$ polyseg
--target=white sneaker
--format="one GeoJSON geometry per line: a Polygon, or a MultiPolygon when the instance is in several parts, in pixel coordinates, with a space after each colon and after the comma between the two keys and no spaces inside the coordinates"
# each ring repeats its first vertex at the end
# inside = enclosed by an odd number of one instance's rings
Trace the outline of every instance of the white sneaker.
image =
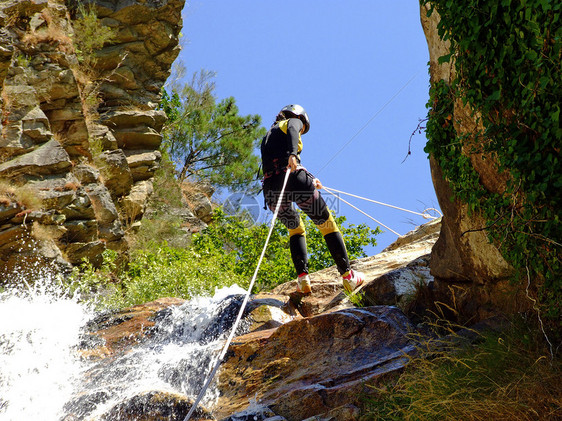
{"type": "Polygon", "coordinates": [[[364,273],[352,270],[350,271],[343,275],[342,274],[343,285],[345,290],[349,293],[353,292],[358,287],[363,284],[365,277],[364,273]]]}
{"type": "Polygon", "coordinates": [[[310,278],[308,274],[304,273],[304,274],[299,275],[297,281],[297,292],[303,293],[304,294],[308,294],[312,292],[311,287],[310,278]]]}

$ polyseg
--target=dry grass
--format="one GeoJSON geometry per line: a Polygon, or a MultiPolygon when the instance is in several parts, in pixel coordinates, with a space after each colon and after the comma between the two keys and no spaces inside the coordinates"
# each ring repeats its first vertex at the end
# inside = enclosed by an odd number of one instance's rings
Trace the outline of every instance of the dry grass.
{"type": "Polygon", "coordinates": [[[16,203],[21,207],[25,209],[32,210],[40,209],[42,204],[35,191],[25,186],[19,186],[4,180],[0,180],[0,202],[7,206],[11,203],[16,203]]]}
{"type": "Polygon", "coordinates": [[[63,230],[58,226],[50,226],[42,225],[36,221],[33,222],[31,234],[35,240],[45,242],[57,240],[59,238],[64,234],[64,230],[63,230]]]}
{"type": "Polygon", "coordinates": [[[476,420],[480,421],[503,420],[517,421],[538,420],[562,420],[562,362],[560,358],[552,360],[537,327],[519,323],[502,333],[482,333],[479,344],[460,347],[451,345],[449,350],[435,352],[428,344],[420,346],[420,355],[412,358],[405,371],[395,383],[381,387],[373,387],[373,395],[367,398],[362,420],[476,420]]]}
{"type": "Polygon", "coordinates": [[[55,44],[59,50],[65,53],[74,53],[75,51],[73,40],[61,26],[61,22],[56,18],[48,8],[42,12],[41,16],[45,21],[46,27],[42,26],[36,30],[25,34],[22,39],[23,45],[27,48],[31,48],[40,43],[46,43],[55,44]]]}
{"type": "Polygon", "coordinates": [[[67,182],[66,182],[64,186],[59,186],[54,188],[53,190],[56,191],[60,192],[67,191],[77,191],[81,184],[69,181],[67,182]]]}

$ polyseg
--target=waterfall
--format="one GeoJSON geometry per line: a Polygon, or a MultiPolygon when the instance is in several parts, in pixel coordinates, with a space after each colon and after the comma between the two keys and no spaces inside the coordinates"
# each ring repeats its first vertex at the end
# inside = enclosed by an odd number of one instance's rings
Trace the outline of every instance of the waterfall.
{"type": "Polygon", "coordinates": [[[35,282],[33,288],[23,289],[9,287],[0,294],[0,420],[58,420],[60,410],[73,393],[73,384],[81,368],[81,363],[74,352],[82,327],[92,315],[91,309],[68,297],[55,287],[52,278],[47,275],[35,282]]]}
{"type": "MultiPolygon", "coordinates": [[[[100,316],[89,307],[54,287],[51,279],[45,279],[35,283],[35,287],[26,290],[9,288],[0,293],[0,421],[41,420],[96,420],[119,402],[143,392],[155,390],[193,396],[198,393],[215,361],[225,333],[232,325],[240,306],[243,290],[236,286],[218,290],[213,297],[198,297],[162,312],[154,328],[155,333],[128,353],[109,359],[89,361],[79,357],[78,349],[84,346],[86,328],[100,316]]],[[[216,389],[211,388],[202,403],[211,407],[218,396],[216,389]]]]}

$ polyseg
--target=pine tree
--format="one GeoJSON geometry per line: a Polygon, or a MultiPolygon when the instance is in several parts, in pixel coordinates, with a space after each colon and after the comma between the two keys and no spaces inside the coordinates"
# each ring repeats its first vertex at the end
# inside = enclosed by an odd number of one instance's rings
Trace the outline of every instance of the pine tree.
{"type": "Polygon", "coordinates": [[[167,113],[168,121],[163,131],[164,139],[163,146],[176,166],[178,179],[181,182],[187,178],[204,179],[217,187],[225,187],[231,190],[244,190],[253,184],[260,161],[255,150],[266,131],[261,125],[261,117],[257,115],[240,116],[233,96],[218,102],[214,93],[215,85],[212,80],[213,72],[203,71],[194,74],[191,81],[179,89],[172,89],[171,94],[163,90],[161,108],[167,113]]]}

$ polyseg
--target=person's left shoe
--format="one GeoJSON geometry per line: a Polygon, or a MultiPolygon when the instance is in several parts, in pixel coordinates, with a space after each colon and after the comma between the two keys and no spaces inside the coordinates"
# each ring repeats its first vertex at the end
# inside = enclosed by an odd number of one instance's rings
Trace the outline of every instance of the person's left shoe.
{"type": "Polygon", "coordinates": [[[342,275],[343,285],[346,292],[351,293],[361,285],[363,284],[365,277],[364,273],[352,270],[349,271],[342,275]]]}

